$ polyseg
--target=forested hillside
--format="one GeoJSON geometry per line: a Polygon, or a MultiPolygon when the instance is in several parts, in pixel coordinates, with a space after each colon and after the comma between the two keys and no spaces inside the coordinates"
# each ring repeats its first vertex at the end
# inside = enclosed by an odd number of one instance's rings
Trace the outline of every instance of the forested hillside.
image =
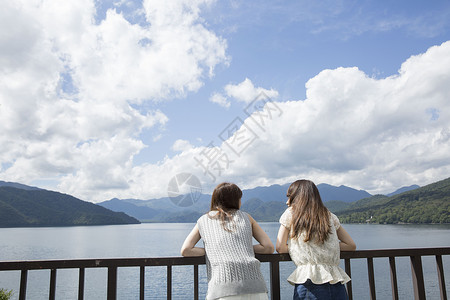
{"type": "Polygon", "coordinates": [[[0,227],[52,226],[91,225],[124,224],[135,224],[140,222],[136,219],[120,212],[115,212],[95,204],[78,199],[69,195],[59,193],[45,190],[28,190],[11,187],[3,186],[0,189],[0,227]]]}
{"type": "Polygon", "coordinates": [[[357,201],[345,209],[335,212],[343,223],[361,223],[365,222],[395,224],[400,223],[450,223],[450,178],[410,191],[389,197],[381,195],[378,195],[357,201]]]}

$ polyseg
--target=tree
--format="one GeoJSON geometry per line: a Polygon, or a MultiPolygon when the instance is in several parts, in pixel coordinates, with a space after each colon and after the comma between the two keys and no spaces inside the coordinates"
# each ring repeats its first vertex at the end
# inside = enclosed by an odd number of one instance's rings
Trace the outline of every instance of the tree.
{"type": "Polygon", "coordinates": [[[11,299],[11,298],[13,295],[13,291],[11,290],[9,291],[5,289],[1,288],[0,291],[0,300],[7,300],[11,299]]]}

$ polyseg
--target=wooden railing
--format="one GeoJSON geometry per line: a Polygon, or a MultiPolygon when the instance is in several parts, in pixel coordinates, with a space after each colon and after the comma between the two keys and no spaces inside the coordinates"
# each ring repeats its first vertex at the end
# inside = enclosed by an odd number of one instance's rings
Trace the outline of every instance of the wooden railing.
{"type": "MultiPolygon", "coordinates": [[[[172,270],[173,266],[192,265],[194,269],[194,299],[199,299],[199,274],[198,269],[199,265],[205,264],[205,257],[162,257],[158,258],[132,258],[110,259],[90,259],[23,261],[8,261],[0,262],[0,271],[21,270],[19,300],[26,299],[28,271],[45,269],[50,270],[49,295],[50,300],[55,299],[57,269],[79,269],[78,299],[83,300],[85,292],[84,286],[85,282],[85,268],[107,268],[107,300],[113,300],[117,299],[117,269],[123,267],[140,267],[140,300],[145,298],[145,267],[163,266],[167,267],[167,299],[172,299],[172,270]]],[[[351,261],[357,259],[363,259],[367,260],[367,268],[371,300],[376,300],[376,293],[373,258],[389,258],[392,295],[393,300],[399,300],[396,265],[396,257],[410,257],[414,294],[416,300],[426,299],[422,262],[422,256],[434,256],[436,260],[437,272],[441,299],[447,299],[442,256],[450,254],[450,247],[435,248],[398,249],[380,250],[360,250],[352,252],[341,252],[341,257],[344,261],[346,271],[351,277],[351,261]]],[[[270,295],[273,300],[280,299],[280,281],[279,262],[291,260],[288,254],[272,254],[260,255],[255,256],[263,263],[270,263],[270,295]]],[[[352,285],[351,281],[346,285],[350,300],[353,299],[352,285]]]]}
{"type": "MultiPolygon", "coordinates": [[[[440,298],[447,300],[447,295],[445,286],[444,267],[443,269],[442,255],[450,255],[450,247],[442,248],[426,248],[404,249],[374,250],[362,250],[351,252],[341,252],[341,259],[344,259],[346,272],[351,278],[351,259],[367,259],[367,264],[370,294],[370,299],[375,300],[376,295],[373,258],[389,258],[392,298],[395,300],[399,299],[398,291],[397,274],[395,257],[410,257],[414,294],[414,300],[421,300],[426,299],[422,263],[422,256],[435,256],[440,292],[440,298]]],[[[349,299],[353,300],[352,291],[352,285],[351,281],[347,283],[347,290],[349,295],[349,299]]]]}

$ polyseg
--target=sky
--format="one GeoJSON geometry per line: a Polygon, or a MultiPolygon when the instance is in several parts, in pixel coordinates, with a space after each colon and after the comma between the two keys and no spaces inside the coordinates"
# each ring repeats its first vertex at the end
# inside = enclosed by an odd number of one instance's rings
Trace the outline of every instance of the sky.
{"type": "Polygon", "coordinates": [[[99,202],[115,198],[149,199],[168,197],[168,183],[186,173],[199,181],[203,192],[208,194],[222,181],[234,182],[244,189],[275,184],[285,184],[301,178],[334,185],[344,185],[374,194],[384,194],[412,184],[425,185],[450,177],[450,4],[449,0],[343,1],[146,0],[87,0],[69,1],[47,0],[4,1],[0,13],[0,180],[21,183],[66,193],[87,201],[99,202]]]}

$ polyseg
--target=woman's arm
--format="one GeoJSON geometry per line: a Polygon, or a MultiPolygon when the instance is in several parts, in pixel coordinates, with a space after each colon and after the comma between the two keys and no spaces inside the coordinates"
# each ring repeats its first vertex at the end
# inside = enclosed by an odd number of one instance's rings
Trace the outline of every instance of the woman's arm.
{"type": "Polygon", "coordinates": [[[341,252],[342,251],[354,251],[356,248],[356,244],[346,230],[345,230],[341,225],[337,231],[338,240],[339,238],[340,242],[339,244],[341,252]]]}
{"type": "Polygon", "coordinates": [[[205,250],[204,248],[196,247],[195,246],[200,239],[201,238],[197,224],[193,229],[187,237],[184,242],[181,249],[181,255],[184,256],[201,256],[205,255],[205,250]]]}
{"type": "Polygon", "coordinates": [[[289,229],[287,229],[284,225],[280,225],[279,231],[277,236],[276,247],[276,251],[279,253],[288,253],[289,251],[287,241],[288,241],[289,233],[289,229]]]}
{"type": "Polygon", "coordinates": [[[249,215],[248,214],[252,227],[252,234],[255,239],[260,243],[258,244],[253,246],[254,250],[255,253],[264,254],[270,254],[274,252],[274,248],[273,244],[268,236],[256,221],[249,215]]]}

